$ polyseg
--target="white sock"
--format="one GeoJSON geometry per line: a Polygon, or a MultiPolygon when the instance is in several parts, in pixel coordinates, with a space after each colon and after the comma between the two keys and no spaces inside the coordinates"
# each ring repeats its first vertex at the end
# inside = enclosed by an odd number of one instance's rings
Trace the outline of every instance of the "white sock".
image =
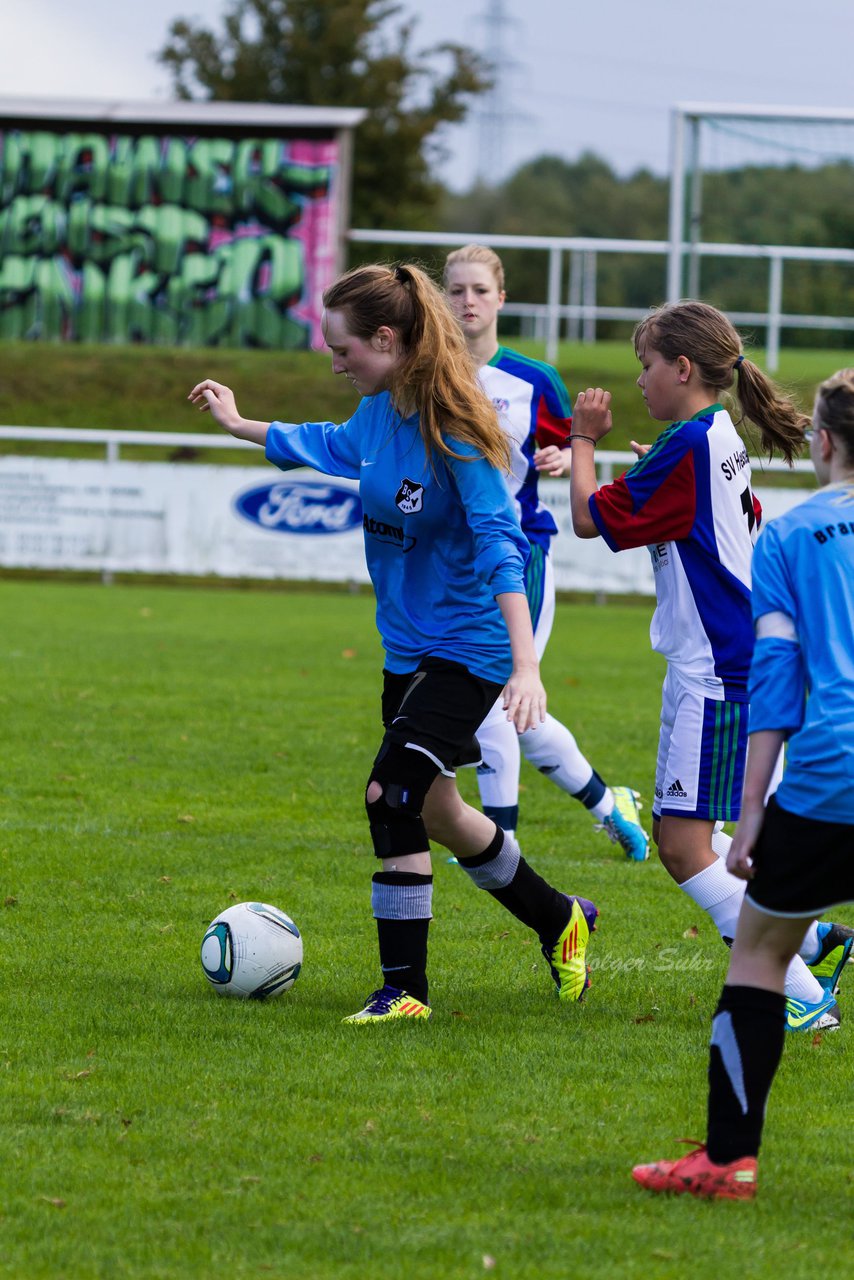
{"type": "MultiPolygon", "coordinates": [[[[680,888],[711,916],[722,937],[733,939],[747,883],[728,872],[723,862],[718,858],[713,864],[681,884],[680,888]]],[[[816,1003],[822,1000],[825,994],[819,982],[810,972],[800,955],[796,955],[790,963],[786,976],[785,989],[786,996],[810,1003],[816,1003]]]]}
{"type": "Polygon", "coordinates": [[[710,915],[722,937],[733,939],[746,886],[745,882],[730,874],[723,863],[718,860],[681,884],[680,888],[705,911],[710,915]]]}
{"type": "Polygon", "coordinates": [[[804,960],[808,964],[813,962],[817,959],[820,948],[820,944],[818,934],[818,920],[813,920],[807,928],[803,942],[798,953],[804,960]]]}
{"type": "Polygon", "coordinates": [[[721,830],[716,828],[712,836],[711,842],[714,853],[720,858],[725,860],[728,855],[732,842],[732,838],[721,830]]]}
{"type": "Polygon", "coordinates": [[[544,722],[520,735],[519,742],[522,752],[527,760],[563,790],[573,795],[583,790],[589,781],[593,772],[592,767],[581,752],[574,737],[568,728],[548,713],[544,722]]]}
{"type": "Polygon", "coordinates": [[[605,791],[599,803],[594,806],[590,809],[591,814],[599,821],[601,822],[613,812],[615,804],[614,797],[610,787],[606,787],[605,791]]]}
{"type": "Polygon", "coordinates": [[[482,806],[491,809],[507,809],[518,806],[519,798],[520,751],[519,738],[514,725],[508,722],[500,705],[496,705],[490,711],[476,733],[483,759],[483,767],[478,771],[477,780],[482,806]]]}
{"type": "MultiPolygon", "coordinates": [[[[808,927],[804,939],[798,952],[799,956],[808,964],[814,961],[818,954],[820,947],[818,935],[818,922],[814,920],[808,927]]],[[[732,844],[732,837],[723,832],[721,823],[717,823],[711,841],[713,850],[717,856],[725,861],[732,844]]]]}

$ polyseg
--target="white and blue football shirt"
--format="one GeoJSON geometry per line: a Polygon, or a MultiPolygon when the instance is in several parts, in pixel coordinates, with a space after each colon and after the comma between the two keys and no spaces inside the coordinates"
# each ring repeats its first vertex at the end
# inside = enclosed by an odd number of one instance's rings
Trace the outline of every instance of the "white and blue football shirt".
{"type": "Polygon", "coordinates": [[[590,512],[599,531],[613,551],[646,545],[650,551],[655,577],[657,603],[650,629],[652,647],[677,668],[682,679],[712,699],[747,702],[747,681],[753,646],[751,603],[751,562],[761,511],[750,487],[751,471],[747,450],[725,409],[715,404],[689,420],[672,424],[661,433],[647,453],[617,480],[600,488],[589,500],[590,512]]]}
{"type": "Polygon", "coordinates": [[[553,515],[539,500],[538,489],[539,474],[533,464],[533,455],[536,449],[551,444],[566,447],[571,429],[571,407],[567,391],[557,371],[551,366],[504,347],[500,347],[492,359],[478,370],[478,377],[485,392],[492,402],[511,445],[511,469],[508,484],[516,504],[521,527],[530,541],[548,551],[551,539],[558,531],[553,515]]]}

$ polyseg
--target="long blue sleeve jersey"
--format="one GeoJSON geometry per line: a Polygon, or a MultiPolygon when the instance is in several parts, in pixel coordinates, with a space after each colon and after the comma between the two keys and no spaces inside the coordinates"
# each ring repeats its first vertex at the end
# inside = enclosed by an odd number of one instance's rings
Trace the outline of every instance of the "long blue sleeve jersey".
{"type": "Polygon", "coordinates": [[[481,678],[504,684],[512,668],[508,633],[494,597],[505,592],[525,593],[523,573],[529,551],[503,476],[471,448],[449,439],[448,443],[464,460],[437,454],[431,468],[415,416],[401,419],[386,392],[362,400],[353,416],[341,425],[321,421],[296,425],[275,422],[268,428],[266,458],[284,471],[304,464],[328,475],[359,479],[366,558],[377,601],[376,618],[389,672],[410,673],[426,655],[457,661],[481,678]]]}
{"type": "Polygon", "coordinates": [[[750,731],[782,730],[789,740],[785,773],[776,795],[781,807],[802,816],[822,820],[854,823],[854,484],[836,484],[825,487],[772,522],[759,537],[753,561],[753,610],[757,625],[757,638],[750,675],[750,731]]]}

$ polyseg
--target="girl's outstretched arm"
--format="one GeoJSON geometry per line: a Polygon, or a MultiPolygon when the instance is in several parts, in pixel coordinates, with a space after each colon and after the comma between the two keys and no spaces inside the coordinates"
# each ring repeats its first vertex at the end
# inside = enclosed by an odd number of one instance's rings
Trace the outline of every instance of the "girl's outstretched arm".
{"type": "Polygon", "coordinates": [[[229,387],[209,379],[205,379],[194,387],[187,398],[203,412],[209,411],[216,422],[233,436],[250,441],[263,447],[265,445],[269,423],[245,419],[238,412],[234,395],[229,387]]]}

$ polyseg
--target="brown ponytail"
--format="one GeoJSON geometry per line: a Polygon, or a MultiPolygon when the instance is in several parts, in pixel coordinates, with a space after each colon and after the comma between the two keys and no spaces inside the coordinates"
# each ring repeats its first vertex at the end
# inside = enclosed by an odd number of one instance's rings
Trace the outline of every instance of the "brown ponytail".
{"type": "Polygon", "coordinates": [[[738,403],[741,413],[740,422],[745,419],[759,430],[762,448],[771,456],[776,449],[790,465],[800,455],[809,419],[784,392],[773,383],[757,365],[743,355],[740,337],[727,317],[710,305],[694,301],[685,301],[656,307],[636,327],[633,338],[636,353],[640,356],[645,348],[653,348],[670,362],[684,355],[696,366],[702,382],[717,393],[730,392],[738,403]]]}
{"type": "Polygon", "coordinates": [[[371,265],[353,269],[334,282],[323,294],[323,307],[345,312],[349,330],[359,338],[370,339],[382,325],[394,330],[400,343],[401,357],[390,387],[393,403],[401,413],[416,412],[428,459],[436,452],[460,458],[445,437],[474,447],[492,466],[509,471],[510,446],[493,407],[481,387],[461,331],[440,290],[420,268],[406,263],[395,266],[371,265]]]}

